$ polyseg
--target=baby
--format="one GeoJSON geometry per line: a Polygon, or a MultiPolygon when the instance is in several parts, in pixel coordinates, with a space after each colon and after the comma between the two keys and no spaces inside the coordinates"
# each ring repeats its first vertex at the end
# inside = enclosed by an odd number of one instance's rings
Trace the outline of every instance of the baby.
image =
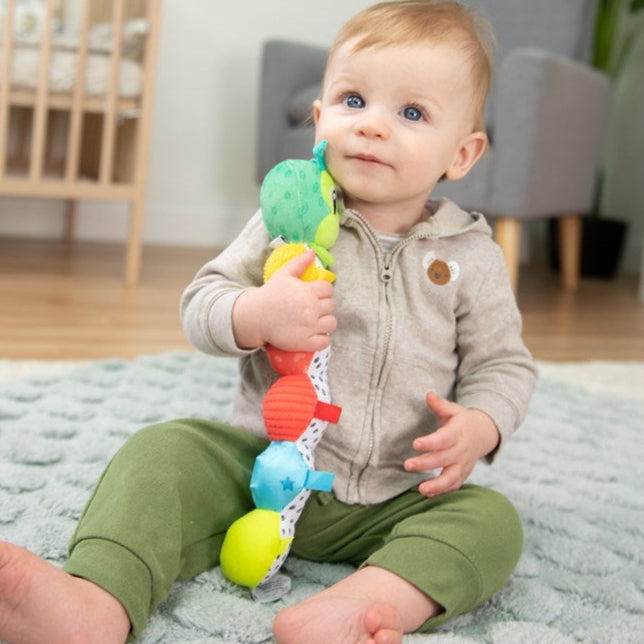
{"type": "Polygon", "coordinates": [[[175,580],[190,578],[218,564],[222,540],[231,522],[253,508],[248,487],[254,458],[268,445],[260,411],[263,398],[274,377],[263,348],[268,343],[288,351],[320,351],[333,342],[328,374],[332,400],[343,409],[339,424],[325,434],[316,451],[316,467],[335,474],[333,491],[312,493],[300,518],[291,551],[296,556],[317,561],[354,563],[358,570],[330,588],[275,615],[274,636],[278,644],[398,644],[404,633],[427,630],[484,602],[503,586],[519,560],[522,547],[522,525],[511,503],[496,492],[465,483],[479,459],[491,462],[524,417],[536,378],[533,362],[521,339],[521,322],[500,252],[482,216],[465,212],[450,201],[430,202],[432,190],[440,179],[456,180],[465,176],[487,148],[482,110],[490,82],[493,40],[488,24],[464,6],[448,1],[403,0],[370,6],[347,23],[332,46],[319,99],[313,104],[317,142],[327,140],[326,165],[341,189],[344,201],[339,238],[333,248],[336,283],[298,279],[314,258],[313,250],[293,259],[263,285],[261,275],[270,240],[258,212],[229,247],[202,268],[182,296],[181,315],[188,339],[202,352],[240,357],[242,382],[230,424],[190,419],[145,428],[129,439],[105,471],[73,535],[64,571],[11,544],[0,544],[0,638],[10,643],[121,643],[138,635],[175,580]]]}

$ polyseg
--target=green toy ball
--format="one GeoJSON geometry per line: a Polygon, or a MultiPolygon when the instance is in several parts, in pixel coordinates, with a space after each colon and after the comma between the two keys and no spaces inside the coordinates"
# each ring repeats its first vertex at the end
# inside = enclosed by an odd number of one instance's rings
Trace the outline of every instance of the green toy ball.
{"type": "Polygon", "coordinates": [[[228,579],[242,586],[254,588],[263,580],[278,556],[287,553],[293,537],[280,538],[280,514],[274,511],[261,509],[254,509],[233,523],[226,534],[220,555],[220,561],[223,572],[228,579]]]}

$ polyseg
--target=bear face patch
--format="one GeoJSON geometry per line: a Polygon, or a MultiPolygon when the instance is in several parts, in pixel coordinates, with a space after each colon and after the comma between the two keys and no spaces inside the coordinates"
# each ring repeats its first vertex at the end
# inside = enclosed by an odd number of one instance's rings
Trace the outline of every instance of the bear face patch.
{"type": "Polygon", "coordinates": [[[457,280],[460,275],[460,267],[458,263],[454,261],[445,261],[437,258],[434,252],[430,250],[423,258],[423,267],[430,282],[439,286],[443,286],[448,284],[457,280]]]}

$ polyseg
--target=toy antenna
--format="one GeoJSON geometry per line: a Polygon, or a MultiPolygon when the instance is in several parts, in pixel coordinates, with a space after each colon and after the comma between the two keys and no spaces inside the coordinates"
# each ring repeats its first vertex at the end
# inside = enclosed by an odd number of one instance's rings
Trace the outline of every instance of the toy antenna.
{"type": "Polygon", "coordinates": [[[321,172],[326,171],[326,166],[324,158],[325,151],[327,146],[327,141],[322,139],[313,149],[313,153],[317,162],[319,166],[321,172]]]}

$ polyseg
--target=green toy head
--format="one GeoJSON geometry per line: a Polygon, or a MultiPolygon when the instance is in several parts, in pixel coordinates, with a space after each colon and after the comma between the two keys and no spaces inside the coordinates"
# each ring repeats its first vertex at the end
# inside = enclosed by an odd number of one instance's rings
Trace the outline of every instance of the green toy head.
{"type": "Polygon", "coordinates": [[[314,148],[315,159],[310,161],[302,160],[286,160],[273,167],[265,177],[260,192],[260,204],[264,222],[272,239],[281,237],[286,243],[305,243],[315,250],[318,256],[325,266],[333,264],[333,259],[328,250],[336,241],[339,230],[339,215],[338,192],[333,179],[324,165],[324,151],[326,147],[326,140],[314,148]]]}

